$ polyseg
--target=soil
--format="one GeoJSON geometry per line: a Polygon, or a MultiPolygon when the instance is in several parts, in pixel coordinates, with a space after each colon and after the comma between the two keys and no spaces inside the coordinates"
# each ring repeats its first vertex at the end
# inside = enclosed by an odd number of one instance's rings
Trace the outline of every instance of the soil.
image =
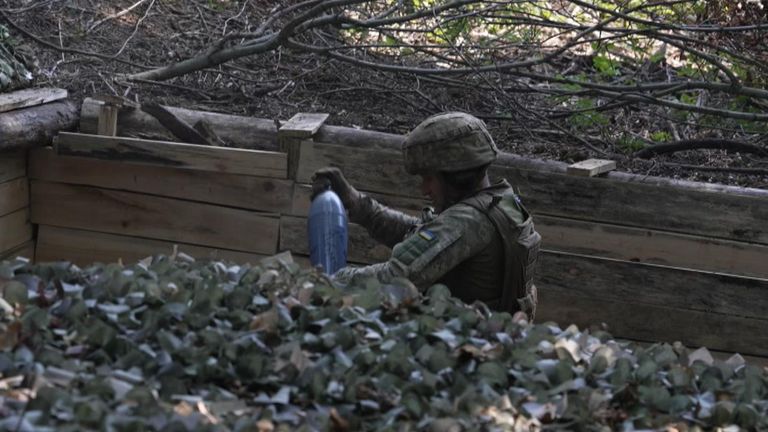
{"type": "Polygon", "coordinates": [[[768,189],[768,157],[714,150],[687,151],[645,160],[632,157],[631,150],[621,148],[611,137],[616,129],[628,130],[640,136],[666,124],[663,119],[650,117],[646,110],[625,110],[610,114],[610,123],[577,138],[557,128],[562,119],[549,124],[538,121],[526,107],[541,107],[541,96],[513,93],[509,101],[476,89],[447,87],[412,75],[395,75],[338,62],[321,57],[281,50],[265,55],[240,59],[224,66],[191,74],[160,83],[126,83],[119,78],[121,74],[142,71],[142,67],[166,65],[202,51],[219,39],[223,26],[249,28],[273,6],[268,1],[238,2],[222,0],[193,1],[147,0],[130,13],[95,24],[106,17],[132,5],[135,1],[100,2],[88,0],[60,1],[5,1],[5,15],[19,27],[11,29],[19,53],[31,65],[37,76],[35,85],[67,88],[75,101],[98,94],[115,94],[141,102],[154,102],[194,109],[284,120],[299,112],[325,112],[331,114],[327,123],[395,133],[405,133],[430,114],[450,110],[467,111],[485,119],[499,146],[509,152],[542,159],[554,159],[570,163],[593,157],[608,157],[617,161],[619,170],[642,174],[768,189]],[[607,154],[599,154],[577,139],[581,137],[607,154]],[[745,169],[763,172],[758,175],[719,170],[745,169]],[[97,53],[103,58],[75,53],[71,49],[97,53]],[[674,164],[705,167],[691,170],[674,164]],[[148,4],[152,10],[144,16],[148,4]]]}

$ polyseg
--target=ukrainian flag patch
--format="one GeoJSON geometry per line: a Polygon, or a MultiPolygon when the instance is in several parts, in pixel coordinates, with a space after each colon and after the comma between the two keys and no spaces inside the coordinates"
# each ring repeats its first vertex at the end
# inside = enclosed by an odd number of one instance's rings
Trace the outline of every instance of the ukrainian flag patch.
{"type": "Polygon", "coordinates": [[[436,237],[436,235],[431,231],[426,229],[424,230],[419,231],[419,236],[424,239],[428,241],[433,241],[436,237]]]}

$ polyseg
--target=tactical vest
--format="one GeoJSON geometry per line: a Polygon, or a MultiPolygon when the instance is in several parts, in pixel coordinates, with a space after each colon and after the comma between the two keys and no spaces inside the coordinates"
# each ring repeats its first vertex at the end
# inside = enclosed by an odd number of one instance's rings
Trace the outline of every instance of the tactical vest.
{"type": "Polygon", "coordinates": [[[532,218],[512,189],[508,187],[499,191],[487,190],[469,198],[464,199],[461,203],[471,206],[485,215],[495,228],[503,243],[504,255],[504,264],[503,281],[500,288],[500,294],[497,300],[485,301],[492,310],[514,313],[518,311],[524,311],[532,322],[534,318],[537,302],[537,293],[533,278],[540,247],[541,237],[535,230],[532,218]]]}

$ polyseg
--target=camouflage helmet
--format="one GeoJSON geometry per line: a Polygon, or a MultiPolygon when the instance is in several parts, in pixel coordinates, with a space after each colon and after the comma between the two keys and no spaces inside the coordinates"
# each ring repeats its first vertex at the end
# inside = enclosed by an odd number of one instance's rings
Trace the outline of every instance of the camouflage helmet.
{"type": "Polygon", "coordinates": [[[493,162],[497,158],[498,150],[483,121],[471,115],[460,112],[449,112],[435,115],[428,118],[421,123],[408,134],[403,144],[403,155],[407,172],[411,174],[419,174],[444,171],[449,172],[466,170],[483,166],[493,162]]]}

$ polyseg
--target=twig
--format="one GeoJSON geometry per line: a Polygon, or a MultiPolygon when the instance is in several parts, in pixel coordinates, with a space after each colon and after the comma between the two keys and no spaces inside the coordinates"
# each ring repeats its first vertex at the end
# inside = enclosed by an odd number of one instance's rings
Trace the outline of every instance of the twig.
{"type": "Polygon", "coordinates": [[[87,28],[86,35],[92,31],[97,27],[110,20],[118,18],[130,12],[134,9],[142,4],[148,0],[139,0],[139,1],[117,13],[110,15],[96,22],[87,28]]]}
{"type": "Polygon", "coordinates": [[[143,21],[147,18],[156,0],[151,0],[151,1],[146,10],[143,16],[137,21],[131,34],[124,42],[121,47],[118,51],[114,56],[116,57],[120,55],[124,51],[128,44],[136,34],[143,21]]]}

